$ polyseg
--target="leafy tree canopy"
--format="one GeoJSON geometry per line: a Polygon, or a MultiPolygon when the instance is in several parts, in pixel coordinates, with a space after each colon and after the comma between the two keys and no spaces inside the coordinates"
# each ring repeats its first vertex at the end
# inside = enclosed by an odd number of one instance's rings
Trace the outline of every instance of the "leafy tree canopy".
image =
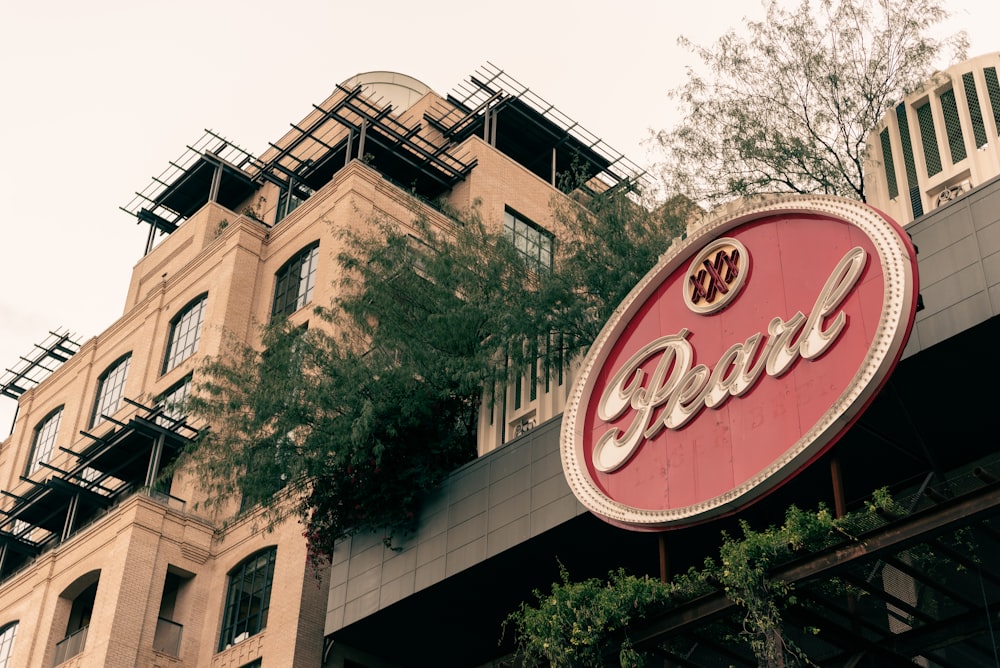
{"type": "Polygon", "coordinates": [[[684,193],[699,202],[714,203],[740,196],[781,192],[834,194],[866,201],[862,175],[867,136],[888,109],[930,76],[941,59],[964,59],[967,42],[964,32],[943,40],[933,37],[931,32],[949,16],[937,0],[803,0],[794,8],[778,0],[763,0],[767,18],[746,24],[741,32],[730,30],[711,47],[701,47],[682,37],[680,42],[700,58],[704,72],[689,70],[686,83],[670,93],[684,112],[683,120],[673,129],[659,133],[657,140],[664,153],[663,173],[669,190],[684,193]]]}
{"type": "Polygon", "coordinates": [[[556,210],[563,227],[554,269],[534,271],[502,233],[488,228],[474,210],[455,217],[454,224],[443,230],[418,215],[410,231],[390,222],[373,221],[365,233],[344,233],[345,251],[337,258],[346,276],[335,304],[316,310],[326,325],[302,330],[281,322],[266,328],[260,349],[234,341],[224,355],[207,360],[190,410],[211,426],[190,451],[188,457],[209,493],[209,503],[222,504],[241,494],[244,502],[299,513],[316,556],[330,555],[337,539],[362,531],[384,531],[387,540],[414,520],[421,496],[476,453],[476,429],[483,392],[488,397],[532,366],[554,373],[565,368],[593,341],[609,314],[684,227],[691,205],[683,201],[650,212],[622,194],[605,194],[576,202],[565,198],[556,210]]]}

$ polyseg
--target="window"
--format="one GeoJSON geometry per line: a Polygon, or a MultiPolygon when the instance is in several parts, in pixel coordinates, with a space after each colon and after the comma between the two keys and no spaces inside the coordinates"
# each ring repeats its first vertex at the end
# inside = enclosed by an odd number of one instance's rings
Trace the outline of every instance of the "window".
{"type": "Polygon", "coordinates": [[[281,267],[276,274],[276,282],[275,293],[272,311],[272,317],[284,316],[293,313],[311,301],[317,264],[319,243],[315,242],[300,251],[281,267]]]}
{"type": "Polygon", "coordinates": [[[41,463],[50,460],[60,424],[63,407],[59,407],[43,419],[35,429],[34,434],[31,454],[26,475],[30,476],[41,468],[41,463]]]}
{"type": "Polygon", "coordinates": [[[164,414],[171,418],[180,419],[186,415],[186,407],[185,403],[190,393],[193,375],[189,374],[180,381],[172,386],[162,394],[156,402],[158,406],[162,406],[164,414]]]}
{"type": "Polygon", "coordinates": [[[266,628],[270,595],[275,565],[276,547],[270,547],[253,555],[238,565],[230,573],[219,647],[220,651],[249,637],[258,633],[266,628]]]}
{"type": "Polygon", "coordinates": [[[511,241],[519,252],[527,259],[529,266],[537,270],[546,269],[551,269],[553,265],[553,242],[554,238],[551,233],[508,208],[504,213],[504,233],[507,239],[511,241]]]}
{"type": "Polygon", "coordinates": [[[92,571],[75,582],[63,592],[60,596],[69,607],[69,615],[67,623],[65,637],[55,644],[53,665],[57,665],[70,659],[80,654],[85,650],[89,627],[95,605],[96,597],[99,581],[100,571],[92,571]]]}
{"type": "Polygon", "coordinates": [[[998,78],[996,67],[986,67],[983,71],[987,86],[987,90],[990,101],[996,128],[1000,131],[1000,82],[998,78]]]}
{"type": "Polygon", "coordinates": [[[130,363],[131,353],[129,353],[110,366],[99,378],[97,395],[91,421],[92,428],[104,420],[103,415],[112,415],[120,408],[126,379],[130,363]]]}
{"type": "Polygon", "coordinates": [[[181,643],[183,632],[183,625],[177,622],[177,599],[184,597],[191,584],[194,574],[174,569],[174,565],[168,565],[162,592],[153,643],[153,650],[180,658],[181,643]]]}
{"type": "Polygon", "coordinates": [[[932,114],[931,105],[928,103],[917,108],[916,110],[928,177],[933,176],[942,171],[942,166],[932,114]]]}
{"type": "Polygon", "coordinates": [[[162,415],[156,418],[156,423],[168,429],[174,427],[178,421],[182,420],[187,416],[186,402],[192,388],[192,374],[188,374],[181,380],[174,384],[158,397],[155,404],[162,409],[162,415]]]}
{"type": "Polygon", "coordinates": [[[185,307],[171,322],[170,335],[162,373],[168,372],[196,352],[201,333],[207,294],[203,294],[185,307]]]}
{"type": "Polygon", "coordinates": [[[880,137],[883,154],[883,163],[887,180],[888,192],[890,199],[895,199],[898,195],[898,188],[895,171],[894,161],[891,148],[891,143],[888,128],[881,130],[880,137]]]}
{"type": "Polygon", "coordinates": [[[899,131],[908,190],[914,219],[921,217],[923,213],[920,191],[913,154],[908,120],[904,103],[899,103],[896,108],[896,113],[899,131]]]}
{"type": "Polygon", "coordinates": [[[940,97],[951,158],[953,164],[965,159],[967,157],[954,89],[941,93],[940,97]]]}
{"type": "Polygon", "coordinates": [[[973,72],[963,73],[963,84],[970,117],[974,133],[975,143],[977,149],[986,145],[988,142],[981,105],[980,104],[976,85],[973,72]]]}
{"type": "Polygon", "coordinates": [[[296,208],[310,197],[314,191],[310,188],[300,183],[293,183],[282,189],[279,196],[275,220],[275,225],[285,217],[293,212],[296,208]]]}
{"type": "Polygon", "coordinates": [[[0,668],[7,668],[13,651],[14,642],[18,626],[18,622],[12,622],[3,627],[0,631],[0,668]]]}

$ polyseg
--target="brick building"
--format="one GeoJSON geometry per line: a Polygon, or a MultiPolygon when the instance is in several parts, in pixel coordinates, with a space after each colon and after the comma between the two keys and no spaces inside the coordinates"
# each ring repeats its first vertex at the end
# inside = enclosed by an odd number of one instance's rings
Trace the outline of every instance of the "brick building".
{"type": "MultiPolygon", "coordinates": [[[[259,157],[209,131],[124,209],[150,227],[145,253],[133,269],[122,317],[97,336],[82,342],[68,332],[54,332],[0,379],[3,394],[19,401],[14,428],[0,450],[0,666],[312,666],[342,663],[340,644],[326,641],[328,586],[308,565],[301,525],[292,520],[264,533],[254,512],[240,512],[239,499],[221,513],[201,508],[198,481],[181,469],[166,483],[156,483],[159,474],[198,432],[174,407],[189,392],[201,357],[220,353],[227,337],[258,341],[261,324],[280,316],[302,326],[313,317],[310,306],[329,303],[336,285],[338,230],[381,218],[407,225],[418,213],[442,229],[454,224],[433,201],[461,210],[476,202],[487,225],[508,231],[533,263],[551,264],[557,230],[550,209],[558,177],[580,163],[588,165],[600,189],[627,187],[640,175],[633,165],[504,73],[488,66],[445,98],[401,73],[373,72],[348,79],[259,157]]],[[[486,452],[560,413],[562,394],[523,386],[481,419],[480,450],[486,452]]]]}
{"type": "MultiPolygon", "coordinates": [[[[331,570],[326,635],[334,665],[357,666],[515,665],[510,635],[500,638],[502,619],[537,588],[546,592],[563,564],[574,580],[604,576],[615,567],[648,574],[683,572],[716,552],[722,530],[739,536],[739,519],[759,528],[780,523],[789,504],[811,509],[821,502],[837,513],[858,510],[877,488],[887,487],[905,511],[853,540],[779,566],[774,575],[795,584],[799,601],[786,611],[787,635],[821,665],[985,665],[993,662],[1000,574],[994,566],[1000,545],[1000,461],[991,417],[997,396],[991,377],[1000,366],[1000,354],[993,342],[1000,333],[1000,164],[986,152],[971,156],[956,161],[951,172],[924,183],[922,198],[958,174],[973,180],[960,196],[943,199],[915,218],[877,184],[886,172],[878,159],[869,164],[871,204],[896,216],[917,246],[922,304],[901,360],[884,388],[836,445],[769,495],[735,515],[660,534],[623,531],[597,519],[573,495],[560,468],[560,416],[540,421],[532,430],[457,470],[427,501],[417,532],[393,552],[373,536],[357,536],[337,550],[331,570]],[[856,599],[829,593],[832,579],[858,592],[856,599]]],[[[738,635],[741,614],[721,591],[633,625],[628,632],[634,647],[662,656],[668,666],[757,666],[746,646],[720,637],[719,629],[738,635]]],[[[984,116],[999,107],[991,101],[989,77],[996,55],[972,60],[949,70],[956,82],[972,71],[984,116]]],[[[970,114],[960,125],[967,144],[986,127],[989,147],[1000,144],[997,124],[975,121],[970,114]]],[[[897,111],[887,113],[883,126],[892,128],[897,111]]],[[[877,155],[882,130],[872,133],[877,155]]],[[[939,106],[931,117],[945,123],[939,106]]],[[[908,97],[906,113],[917,113],[908,97]]]]}
{"type": "MultiPolygon", "coordinates": [[[[560,562],[575,579],[605,575],[614,567],[655,575],[700,563],[739,518],[758,526],[778,520],[789,503],[856,508],[877,488],[887,485],[909,510],[853,544],[786,564],[779,575],[795,583],[805,602],[788,611],[792,627],[817,626],[819,634],[794,638],[816,660],[829,665],[978,665],[992,660],[991,636],[1000,599],[998,503],[1000,472],[992,423],[1000,298],[1000,167],[984,158],[968,168],[971,187],[933,209],[925,204],[952,175],[921,185],[922,216],[892,209],[894,198],[872,200],[901,219],[918,247],[923,305],[902,359],[885,389],[835,447],[773,493],[739,514],[664,534],[625,531],[597,519],[572,495],[561,468],[559,434],[566,386],[514,387],[480,423],[480,457],[454,472],[425,502],[417,531],[390,551],[378,536],[361,535],[342,543],[319,581],[307,563],[301,527],[293,521],[261,533],[255,513],[240,514],[237,498],[226,512],[211,515],[200,508],[197,480],[179,470],[167,486],[154,484],[158,473],[197,432],[171,406],[188,391],[200,357],[220,352],[225,335],[256,342],[261,324],[278,315],[302,325],[312,317],[309,305],[329,302],[336,280],[336,229],[365,224],[374,214],[408,224],[416,207],[434,225],[452,224],[431,202],[440,197],[459,210],[478,200],[486,223],[520,237],[533,262],[549,263],[560,232],[550,212],[558,177],[581,159],[590,165],[600,188],[626,188],[641,175],[630,163],[504,73],[487,66],[445,97],[407,76],[381,72],[349,78],[259,158],[213,132],[200,139],[126,209],[151,228],[146,253],[134,268],[122,318],[90,341],[56,331],[0,380],[3,393],[20,402],[13,432],[0,449],[0,579],[0,666],[308,666],[353,667],[513,665],[511,636],[501,637],[501,621],[522,601],[557,579],[560,562]],[[867,596],[852,603],[824,593],[830,575],[855,583],[867,596]],[[975,548],[957,551],[943,540],[959,529],[975,548]],[[934,553],[933,569],[912,554],[934,553]]],[[[745,648],[720,642],[705,628],[739,618],[721,591],[634,626],[633,644],[681,665],[755,665],[745,648]]],[[[983,111],[991,64],[971,61],[983,111]]],[[[929,117],[946,121],[939,86],[929,117]]],[[[960,126],[968,139],[980,131],[972,116],[960,126]]],[[[997,125],[982,122],[991,146],[997,143],[997,125]]]]}

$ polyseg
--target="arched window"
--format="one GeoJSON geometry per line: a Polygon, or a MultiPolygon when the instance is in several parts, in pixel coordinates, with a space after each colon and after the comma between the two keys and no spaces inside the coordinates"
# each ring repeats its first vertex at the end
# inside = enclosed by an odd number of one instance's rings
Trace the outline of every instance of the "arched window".
{"type": "Polygon", "coordinates": [[[207,299],[207,292],[195,299],[177,314],[171,322],[170,334],[162,373],[168,372],[196,352],[201,332],[205,307],[207,299]]]}
{"type": "Polygon", "coordinates": [[[100,570],[94,570],[82,576],[75,581],[60,594],[60,607],[66,615],[66,626],[65,636],[55,644],[53,665],[57,665],[83,652],[86,647],[89,628],[96,604],[96,595],[101,574],[100,570]]]}
{"type": "Polygon", "coordinates": [[[48,414],[36,427],[34,433],[31,453],[27,469],[27,475],[30,476],[40,468],[42,463],[49,461],[56,439],[61,420],[63,407],[61,406],[48,414]]]}
{"type": "Polygon", "coordinates": [[[276,554],[276,547],[270,547],[256,553],[239,564],[230,572],[219,647],[220,651],[249,637],[258,633],[266,628],[276,554]]]}
{"type": "Polygon", "coordinates": [[[105,370],[99,378],[97,394],[91,419],[91,427],[98,425],[103,419],[102,415],[113,415],[121,406],[121,402],[132,353],[128,353],[105,370]]]}
{"type": "Polygon", "coordinates": [[[7,668],[13,651],[14,642],[18,626],[18,622],[14,621],[0,628],[0,668],[7,668]]]}
{"type": "MultiPolygon", "coordinates": [[[[157,400],[156,404],[162,408],[164,415],[174,420],[179,420],[185,417],[187,413],[187,399],[191,391],[193,375],[189,373],[179,381],[166,390],[157,400]]],[[[169,420],[166,424],[173,424],[169,420]]]]}
{"type": "Polygon", "coordinates": [[[272,317],[284,316],[293,313],[311,301],[314,286],[318,255],[319,242],[317,241],[301,250],[280,268],[276,274],[275,292],[272,310],[272,317]]]}

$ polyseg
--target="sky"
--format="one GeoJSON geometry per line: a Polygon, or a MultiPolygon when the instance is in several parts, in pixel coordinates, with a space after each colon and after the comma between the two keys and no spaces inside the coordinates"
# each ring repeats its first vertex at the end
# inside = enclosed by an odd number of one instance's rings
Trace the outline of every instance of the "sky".
{"type": "MultiPolygon", "coordinates": [[[[5,2],[0,8],[4,36],[0,43],[0,144],[8,156],[0,162],[0,374],[55,329],[69,330],[81,343],[103,331],[121,316],[132,267],[142,257],[148,228],[120,209],[210,128],[257,156],[330,93],[337,84],[360,72],[387,70],[408,73],[444,95],[489,61],[643,168],[657,157],[648,141],[651,131],[669,128],[679,120],[666,93],[684,82],[685,68],[698,64],[676,41],[680,35],[708,46],[727,30],[764,14],[755,0],[619,0],[614,3],[573,0],[513,0],[485,5],[444,0],[344,3],[331,0],[170,0],[57,0],[43,3],[5,2]]],[[[954,15],[940,34],[966,30],[970,39],[969,56],[1000,50],[1000,3],[995,0],[951,0],[943,3],[954,15]]],[[[0,395],[0,441],[9,433],[16,402],[0,395]]]]}

